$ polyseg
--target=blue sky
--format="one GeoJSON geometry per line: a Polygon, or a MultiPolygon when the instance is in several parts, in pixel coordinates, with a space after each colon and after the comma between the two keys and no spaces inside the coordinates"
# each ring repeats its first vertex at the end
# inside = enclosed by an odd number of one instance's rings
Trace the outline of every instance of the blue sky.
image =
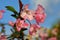
{"type": "MultiPolygon", "coordinates": [[[[34,0],[21,0],[24,5],[27,4],[29,4],[29,9],[36,9],[37,4],[39,4],[43,5],[43,6],[45,9],[45,11],[47,15],[45,22],[40,25],[48,28],[50,28],[55,21],[59,18],[60,18],[60,0],[36,0],[38,1],[34,0]]],[[[5,6],[12,6],[19,12],[18,0],[0,0],[0,10],[3,10],[1,9],[5,10],[4,16],[2,20],[0,20],[0,23],[8,23],[9,20],[10,22],[10,20],[14,22],[16,20],[14,18],[10,16],[12,13],[13,15],[13,13],[7,10],[6,10],[5,6]]],[[[10,34],[11,33],[10,29],[11,27],[7,25],[5,25],[6,29],[7,30],[9,30],[5,33],[10,34]]],[[[32,23],[33,23],[33,22],[32,21],[32,23]]]]}

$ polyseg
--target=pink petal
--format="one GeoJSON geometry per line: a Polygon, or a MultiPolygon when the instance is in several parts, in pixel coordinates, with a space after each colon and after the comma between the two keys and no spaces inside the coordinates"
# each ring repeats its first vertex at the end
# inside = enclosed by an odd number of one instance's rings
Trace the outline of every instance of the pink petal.
{"type": "Polygon", "coordinates": [[[29,31],[29,33],[31,36],[33,32],[29,31]]]}
{"type": "Polygon", "coordinates": [[[33,31],[35,29],[32,27],[31,26],[29,31],[33,31]]]}
{"type": "Polygon", "coordinates": [[[29,4],[26,4],[24,7],[24,9],[28,9],[29,4]]]}
{"type": "Polygon", "coordinates": [[[28,26],[28,24],[24,22],[24,20],[17,19],[16,22],[16,27],[19,32],[21,29],[22,28],[27,28],[28,26]]]}
{"type": "Polygon", "coordinates": [[[16,27],[17,31],[19,32],[21,29],[21,27],[16,27]]]}
{"type": "Polygon", "coordinates": [[[33,32],[32,34],[33,36],[36,35],[36,32],[33,32]]]}
{"type": "Polygon", "coordinates": [[[27,18],[27,16],[25,15],[27,15],[25,11],[22,11],[20,16],[26,20],[27,18]]]}
{"type": "Polygon", "coordinates": [[[28,26],[28,24],[26,23],[24,23],[24,28],[27,28],[28,26]]]}
{"type": "Polygon", "coordinates": [[[40,14],[44,13],[44,9],[42,5],[39,4],[35,12],[36,14],[40,14]]]}
{"type": "Polygon", "coordinates": [[[5,11],[6,10],[4,10],[0,10],[3,14],[5,11]]]}
{"type": "Polygon", "coordinates": [[[2,19],[3,15],[3,14],[5,11],[4,10],[0,10],[0,19],[2,19]]]}
{"type": "Polygon", "coordinates": [[[29,13],[27,15],[27,19],[29,20],[33,20],[34,18],[33,19],[33,14],[30,10],[29,13]]]}
{"type": "Polygon", "coordinates": [[[41,35],[39,36],[44,37],[44,34],[42,33],[39,34],[41,35]]]}
{"type": "Polygon", "coordinates": [[[36,14],[35,17],[37,23],[40,24],[38,23],[43,23],[46,17],[44,13],[42,14],[36,14]]]}
{"type": "Polygon", "coordinates": [[[40,27],[40,26],[36,24],[32,24],[29,30],[29,34],[34,35],[35,35],[37,31],[40,27]]]}
{"type": "Polygon", "coordinates": [[[1,20],[3,16],[1,15],[3,14],[0,14],[0,18],[1,20]]]}
{"type": "Polygon", "coordinates": [[[42,9],[41,8],[44,10],[43,6],[39,4],[38,5],[38,9],[42,9]]]}
{"type": "Polygon", "coordinates": [[[35,18],[37,23],[40,24],[38,23],[43,23],[46,17],[46,14],[45,14],[43,6],[39,4],[35,12],[35,18]]]}
{"type": "Polygon", "coordinates": [[[14,23],[11,21],[9,21],[9,25],[14,26],[14,23]]]}
{"type": "Polygon", "coordinates": [[[24,20],[17,19],[16,22],[16,27],[20,27],[18,26],[22,27],[24,23],[24,20]]]}

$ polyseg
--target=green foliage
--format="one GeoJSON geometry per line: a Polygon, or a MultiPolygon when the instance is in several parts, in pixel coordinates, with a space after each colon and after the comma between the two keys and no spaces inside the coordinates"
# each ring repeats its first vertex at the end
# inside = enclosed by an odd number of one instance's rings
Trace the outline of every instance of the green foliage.
{"type": "MultiPolygon", "coordinates": [[[[19,38],[23,39],[24,35],[25,37],[24,31],[28,29],[27,28],[23,28],[18,32],[16,28],[16,23],[13,28],[12,30],[11,28],[12,33],[8,38],[8,39],[12,39],[13,40],[15,38],[19,39],[19,38]]],[[[14,13],[15,14],[10,15],[13,17],[17,19],[18,18],[20,18],[22,21],[23,19],[20,15],[20,13],[22,9],[23,5],[21,1],[22,0],[18,0],[19,2],[19,7],[20,7],[19,11],[20,9],[19,13],[11,6],[6,6],[7,10],[8,10],[14,13]]]]}
{"type": "Polygon", "coordinates": [[[57,40],[60,40],[60,21],[57,21],[56,25],[54,22],[54,25],[53,25],[49,34],[49,37],[56,36],[57,38],[57,40]],[[53,35],[51,32],[54,28],[58,29],[57,34],[58,35],[53,35]]]}
{"type": "Polygon", "coordinates": [[[24,36],[26,35],[23,33],[26,29],[27,31],[27,28],[23,28],[19,31],[16,30],[16,26],[14,25],[13,29],[11,29],[12,33],[8,38],[8,39],[12,39],[17,38],[18,40],[18,38],[22,39],[23,35],[24,36]]]}
{"type": "Polygon", "coordinates": [[[4,33],[5,31],[6,30],[2,29],[1,32],[4,33]]]}
{"type": "Polygon", "coordinates": [[[14,14],[18,14],[18,12],[11,6],[6,6],[7,10],[8,10],[14,13],[14,14]]]}
{"type": "Polygon", "coordinates": [[[18,16],[14,14],[10,15],[15,18],[18,18],[18,16]]]}
{"type": "Polygon", "coordinates": [[[48,34],[49,39],[51,37],[52,37],[51,29],[48,34]]]}
{"type": "Polygon", "coordinates": [[[58,29],[57,36],[57,40],[60,40],[60,22],[58,22],[58,29]]]}
{"type": "Polygon", "coordinates": [[[19,14],[12,6],[6,6],[7,10],[8,10],[14,13],[14,14],[11,15],[12,17],[17,18],[19,14]]]}

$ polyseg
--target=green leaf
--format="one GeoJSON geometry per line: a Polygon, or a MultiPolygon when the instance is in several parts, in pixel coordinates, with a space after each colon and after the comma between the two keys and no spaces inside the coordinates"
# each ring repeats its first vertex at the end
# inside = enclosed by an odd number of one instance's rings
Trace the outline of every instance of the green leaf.
{"type": "Polygon", "coordinates": [[[1,32],[4,33],[5,31],[3,28],[1,32]]]}
{"type": "Polygon", "coordinates": [[[11,32],[15,32],[13,31],[15,30],[11,29],[10,28],[11,32]]]}
{"type": "Polygon", "coordinates": [[[16,18],[18,17],[14,14],[10,15],[15,18],[16,18]]]}
{"type": "Polygon", "coordinates": [[[20,30],[24,31],[28,29],[27,28],[23,28],[20,30]]]}
{"type": "Polygon", "coordinates": [[[18,14],[18,12],[11,6],[6,6],[7,10],[8,10],[14,13],[14,14],[18,14]]]}
{"type": "Polygon", "coordinates": [[[13,37],[11,34],[8,38],[7,36],[7,39],[12,39],[13,37]]]}

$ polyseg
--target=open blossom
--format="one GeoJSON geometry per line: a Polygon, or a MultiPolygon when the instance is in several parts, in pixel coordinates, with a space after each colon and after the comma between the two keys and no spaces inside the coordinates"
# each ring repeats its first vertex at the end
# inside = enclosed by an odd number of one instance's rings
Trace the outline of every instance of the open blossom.
{"type": "Polygon", "coordinates": [[[30,5],[26,4],[23,9],[23,12],[22,10],[20,16],[25,19],[27,19],[27,16],[25,15],[27,15],[26,12],[27,11],[29,11],[28,6],[30,5]]]}
{"type": "Polygon", "coordinates": [[[37,23],[40,24],[38,23],[43,23],[45,19],[45,14],[44,13],[42,14],[36,14],[35,17],[37,23]]]}
{"type": "Polygon", "coordinates": [[[28,5],[25,5],[23,11],[22,10],[20,16],[25,19],[32,20],[33,20],[33,13],[32,15],[33,12],[32,11],[28,9],[28,5]]]}
{"type": "Polygon", "coordinates": [[[33,17],[33,15],[31,11],[26,12],[22,11],[21,13],[21,17],[25,19],[26,21],[26,19],[31,20],[35,19],[33,17]]]}
{"type": "Polygon", "coordinates": [[[38,29],[40,29],[40,26],[35,24],[32,24],[29,30],[29,34],[31,35],[35,35],[38,29]]]}
{"type": "Polygon", "coordinates": [[[27,18],[27,16],[25,15],[27,15],[25,11],[21,11],[21,15],[20,16],[26,20],[27,18]]]}
{"type": "Polygon", "coordinates": [[[24,20],[17,19],[15,23],[11,21],[9,21],[9,25],[13,27],[14,27],[14,24],[16,24],[16,28],[18,32],[19,30],[20,32],[21,28],[27,28],[28,27],[28,23],[24,22],[24,20]]]}
{"type": "Polygon", "coordinates": [[[44,8],[40,5],[39,4],[37,10],[36,8],[35,17],[36,21],[39,25],[39,23],[43,23],[46,17],[46,15],[44,11],[44,8]]]}
{"type": "Polygon", "coordinates": [[[2,19],[3,15],[3,14],[5,11],[4,10],[0,10],[0,19],[2,19]]]}
{"type": "Polygon", "coordinates": [[[28,20],[33,20],[34,19],[33,14],[34,13],[30,10],[27,14],[28,15],[26,15],[28,20]]]}
{"type": "Polygon", "coordinates": [[[28,26],[28,24],[24,22],[24,20],[17,19],[16,22],[16,27],[17,31],[20,31],[22,27],[23,28],[27,28],[28,26]]]}

